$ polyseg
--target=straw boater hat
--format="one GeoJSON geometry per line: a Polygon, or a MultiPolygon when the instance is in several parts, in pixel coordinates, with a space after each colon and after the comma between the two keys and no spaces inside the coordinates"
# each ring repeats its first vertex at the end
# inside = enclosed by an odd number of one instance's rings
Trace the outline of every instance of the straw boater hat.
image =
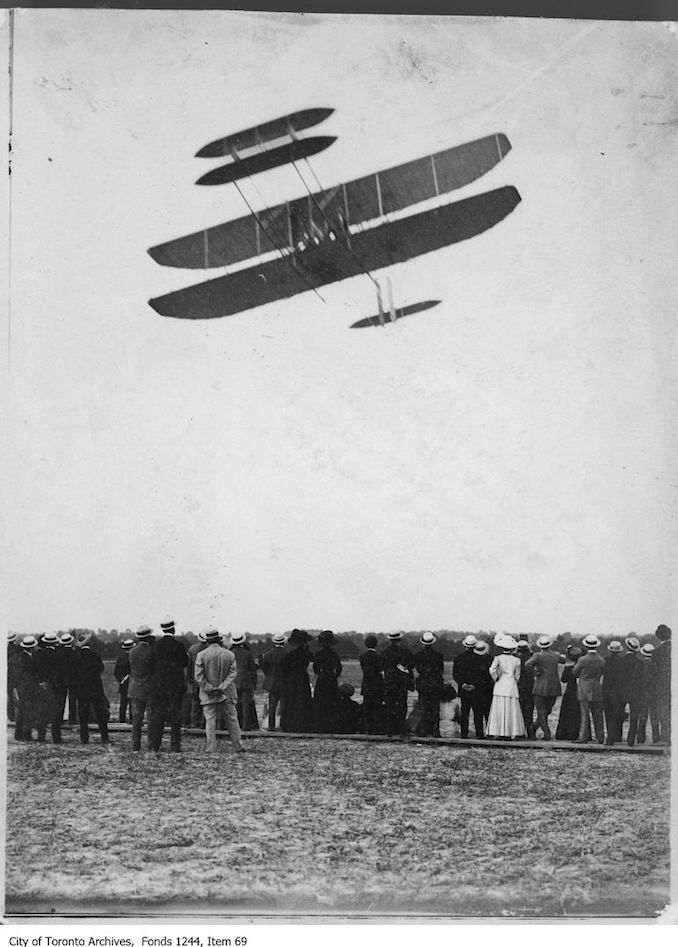
{"type": "Polygon", "coordinates": [[[8,643],[14,642],[16,638],[16,633],[12,631],[8,631],[8,643]]]}
{"type": "Polygon", "coordinates": [[[201,630],[198,634],[198,638],[201,642],[205,642],[205,636],[206,632],[205,630],[201,630]]]}
{"type": "Polygon", "coordinates": [[[61,635],[59,641],[62,646],[71,646],[74,642],[74,636],[70,633],[66,632],[61,635]]]}
{"type": "Polygon", "coordinates": [[[77,643],[79,647],[85,647],[89,646],[92,640],[92,632],[82,632],[78,637],[77,643]]]}
{"type": "Polygon", "coordinates": [[[470,649],[474,649],[478,642],[474,635],[470,634],[464,638],[462,643],[465,648],[470,649]]]}
{"type": "Polygon", "coordinates": [[[208,644],[217,643],[219,642],[221,636],[218,630],[214,628],[211,628],[204,631],[204,639],[208,644]]]}
{"type": "Polygon", "coordinates": [[[588,650],[596,650],[600,645],[600,641],[598,637],[592,634],[585,637],[582,642],[583,646],[588,650]]]}
{"type": "Polygon", "coordinates": [[[232,645],[240,645],[245,643],[246,639],[246,633],[240,632],[241,633],[236,633],[232,635],[232,645]]]}
{"type": "Polygon", "coordinates": [[[638,652],[640,649],[640,643],[637,637],[631,636],[625,639],[625,644],[628,650],[634,652],[638,652]]]}
{"type": "Polygon", "coordinates": [[[46,632],[42,637],[42,643],[46,646],[57,646],[59,638],[55,632],[46,632]]]}
{"type": "Polygon", "coordinates": [[[489,645],[484,641],[479,641],[476,645],[473,650],[476,654],[485,655],[489,653],[489,645]]]}
{"type": "Polygon", "coordinates": [[[529,641],[525,639],[520,639],[517,644],[518,648],[522,650],[529,649],[530,645],[529,646],[529,641]]]}
{"type": "Polygon", "coordinates": [[[612,640],[607,646],[607,650],[612,653],[622,653],[623,649],[622,643],[616,640],[612,640]]]}
{"type": "Polygon", "coordinates": [[[273,643],[276,645],[284,645],[286,641],[286,636],[282,633],[276,633],[273,637],[273,643]]]}
{"type": "Polygon", "coordinates": [[[34,650],[37,646],[37,641],[34,635],[27,635],[21,642],[21,647],[26,650],[34,650]]]}
{"type": "Polygon", "coordinates": [[[402,632],[400,631],[392,631],[388,633],[388,638],[393,641],[397,640],[401,638],[402,638],[402,632]]]}
{"type": "Polygon", "coordinates": [[[428,646],[432,645],[437,642],[437,637],[431,632],[427,632],[429,631],[423,633],[420,639],[421,643],[428,646]]]}
{"type": "Polygon", "coordinates": [[[140,640],[149,640],[152,636],[152,632],[151,628],[147,625],[142,625],[138,627],[136,633],[136,637],[140,640]]]}
{"type": "Polygon", "coordinates": [[[160,623],[161,633],[166,634],[175,635],[175,628],[174,619],[167,617],[160,623]]]}
{"type": "Polygon", "coordinates": [[[134,642],[133,639],[129,638],[124,640],[123,639],[122,646],[123,650],[129,650],[134,646],[134,642]]]}
{"type": "Polygon", "coordinates": [[[647,658],[651,658],[655,650],[655,646],[649,643],[643,645],[640,649],[640,654],[647,658]]]}
{"type": "Polygon", "coordinates": [[[549,649],[551,645],[551,639],[548,635],[544,635],[539,638],[537,643],[540,649],[549,649]]]}

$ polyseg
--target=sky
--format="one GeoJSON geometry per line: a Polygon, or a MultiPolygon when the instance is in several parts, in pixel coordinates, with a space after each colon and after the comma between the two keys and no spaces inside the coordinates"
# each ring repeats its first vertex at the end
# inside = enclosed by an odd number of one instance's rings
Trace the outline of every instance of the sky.
{"type": "MultiPolygon", "coordinates": [[[[108,10],[22,10],[15,16],[10,282],[2,374],[6,626],[20,633],[75,627],[128,628],[174,616],[179,631],[204,628],[265,633],[293,628],[507,630],[513,633],[646,633],[675,619],[675,270],[678,35],[662,23],[108,10]],[[246,211],[235,188],[196,188],[194,181],[213,165],[194,153],[214,139],[302,108],[333,107],[334,115],[311,133],[337,135],[337,142],[310,163],[324,187],[492,133],[505,132],[513,149],[496,168],[449,199],[459,199],[511,184],[523,201],[504,221],[482,235],[391,269],[397,305],[434,298],[442,305],[383,329],[348,330],[351,323],[377,310],[373,284],[360,277],[229,318],[201,322],[161,318],[146,301],[202,279],[203,273],[160,267],[145,252],[158,243],[240,216],[246,211]]],[[[303,195],[305,188],[288,166],[242,184],[248,199],[258,208],[303,195]]]]}

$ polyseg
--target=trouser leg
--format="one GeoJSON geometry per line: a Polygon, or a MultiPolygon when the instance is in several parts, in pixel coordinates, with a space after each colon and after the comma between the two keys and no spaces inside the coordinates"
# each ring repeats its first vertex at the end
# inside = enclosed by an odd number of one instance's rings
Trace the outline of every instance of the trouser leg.
{"type": "Polygon", "coordinates": [[[652,700],[650,703],[649,712],[653,743],[659,742],[661,738],[661,732],[659,712],[656,700],[652,700]]]}
{"type": "Polygon", "coordinates": [[[7,698],[7,717],[9,722],[15,722],[15,711],[14,688],[12,681],[8,681],[7,698]]]}
{"type": "Polygon", "coordinates": [[[661,740],[667,744],[671,744],[671,706],[670,697],[661,700],[658,705],[658,712],[660,727],[661,740]]]}
{"type": "Polygon", "coordinates": [[[580,742],[588,742],[591,738],[590,715],[591,702],[587,700],[580,700],[581,715],[579,736],[578,738],[580,742]]]}
{"type": "Polygon", "coordinates": [[[139,751],[141,747],[141,737],[143,720],[146,709],[146,701],[138,698],[130,699],[132,719],[132,726],[131,747],[133,751],[139,751]]]}
{"type": "Polygon", "coordinates": [[[159,751],[161,746],[166,718],[166,697],[154,695],[149,702],[148,706],[147,727],[148,746],[150,750],[159,751]]]}
{"type": "Polygon", "coordinates": [[[464,738],[468,736],[469,724],[469,719],[472,706],[472,700],[468,692],[461,691],[461,707],[460,726],[461,736],[464,738]]]}
{"type": "Polygon", "coordinates": [[[179,752],[181,747],[182,700],[184,695],[178,694],[170,698],[169,707],[170,741],[170,751],[179,752]]]}
{"type": "Polygon", "coordinates": [[[599,744],[605,743],[605,735],[603,719],[603,706],[601,701],[595,701],[591,703],[591,713],[593,720],[593,725],[596,739],[599,744]]]}
{"type": "Polygon", "coordinates": [[[89,722],[90,702],[86,699],[80,699],[78,703],[80,737],[81,744],[87,744],[89,741],[89,722]]]}
{"type": "Polygon", "coordinates": [[[203,711],[205,719],[206,746],[207,752],[216,752],[217,748],[216,729],[216,720],[217,704],[207,704],[203,706],[203,711]]]}
{"type": "Polygon", "coordinates": [[[237,715],[236,705],[228,701],[224,701],[223,707],[226,718],[226,723],[230,739],[232,743],[236,748],[241,749],[243,745],[241,737],[241,732],[237,715]]]}
{"type": "MultiPolygon", "coordinates": [[[[647,723],[649,712],[649,703],[647,698],[641,698],[639,705],[639,708],[637,722],[637,733],[633,734],[639,744],[644,744],[646,741],[646,735],[647,723]]],[[[633,745],[630,741],[631,731],[629,731],[629,745],[633,745]]]]}
{"type": "Polygon", "coordinates": [[[269,704],[268,719],[269,731],[274,731],[276,723],[276,714],[280,698],[277,691],[271,691],[269,694],[269,704]]]}
{"type": "Polygon", "coordinates": [[[472,700],[472,705],[475,731],[477,739],[484,739],[484,718],[485,700],[484,695],[476,694],[472,700]]]}
{"type": "Polygon", "coordinates": [[[127,722],[128,712],[128,684],[124,684],[119,686],[119,722],[123,723],[127,722]]]}
{"type": "Polygon", "coordinates": [[[205,718],[203,714],[204,709],[200,704],[198,687],[193,690],[191,697],[191,728],[196,729],[201,729],[205,727],[205,718]]]}

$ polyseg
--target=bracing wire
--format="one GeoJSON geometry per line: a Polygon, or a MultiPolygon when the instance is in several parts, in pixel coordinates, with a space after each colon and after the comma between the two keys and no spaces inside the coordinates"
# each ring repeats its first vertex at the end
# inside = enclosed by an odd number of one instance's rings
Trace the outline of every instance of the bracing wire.
{"type": "Polygon", "coordinates": [[[324,297],[318,292],[317,288],[312,285],[294,265],[289,259],[290,254],[286,254],[282,248],[278,246],[261,222],[260,217],[247,199],[236,180],[234,184],[240,195],[257,222],[262,231],[275,249],[281,254],[281,258],[287,260],[295,273],[300,277],[307,287],[313,291],[323,303],[327,303],[324,297]]]}

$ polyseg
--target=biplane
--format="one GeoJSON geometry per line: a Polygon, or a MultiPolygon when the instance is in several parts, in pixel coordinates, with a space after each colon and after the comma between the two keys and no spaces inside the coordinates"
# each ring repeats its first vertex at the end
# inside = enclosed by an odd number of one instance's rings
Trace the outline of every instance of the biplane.
{"type": "Polygon", "coordinates": [[[245,216],[149,248],[149,255],[161,265],[189,269],[231,268],[228,273],[149,300],[153,310],[164,316],[188,319],[209,319],[232,315],[360,275],[368,276],[377,287],[378,314],[355,322],[350,328],[381,326],[437,305],[438,299],[396,308],[389,285],[389,301],[384,307],[381,284],[373,273],[483,233],[509,215],[522,199],[514,186],[506,186],[418,212],[415,205],[438,199],[473,182],[494,168],[512,148],[506,135],[497,133],[321,190],[311,191],[305,183],[307,195],[256,211],[246,200],[236,181],[268,169],[309,159],[336,140],[330,136],[299,138],[298,133],[323,121],[334,110],[317,108],[298,112],[215,141],[198,151],[196,157],[228,159],[226,163],[201,176],[197,184],[235,183],[250,212],[245,216]]]}

